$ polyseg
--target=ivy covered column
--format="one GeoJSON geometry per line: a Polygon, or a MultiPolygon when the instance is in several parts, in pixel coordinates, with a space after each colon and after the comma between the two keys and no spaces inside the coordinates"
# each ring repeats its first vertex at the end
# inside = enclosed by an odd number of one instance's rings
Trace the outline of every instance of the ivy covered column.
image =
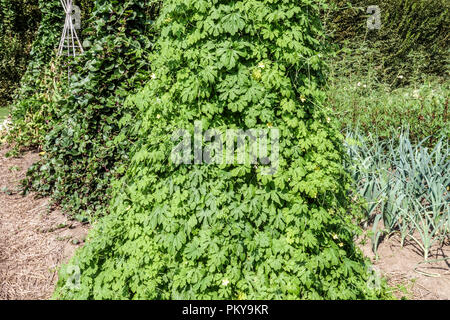
{"type": "Polygon", "coordinates": [[[19,85],[20,81],[26,70],[28,62],[31,44],[37,31],[41,16],[38,5],[38,0],[0,0],[0,107],[6,107],[12,102],[14,93],[19,85]]]}
{"type": "Polygon", "coordinates": [[[53,106],[55,113],[46,132],[43,147],[45,154],[40,161],[31,168],[27,187],[44,195],[48,195],[66,211],[71,213],[80,220],[99,217],[105,214],[110,199],[111,181],[123,174],[118,169],[128,158],[129,149],[132,145],[132,139],[124,134],[118,137],[121,127],[120,120],[125,113],[133,117],[136,109],[123,105],[126,97],[141,88],[151,73],[148,55],[153,48],[154,29],[151,24],[158,12],[159,4],[156,0],[141,1],[133,0],[114,2],[107,0],[96,0],[89,20],[82,22],[87,26],[85,34],[89,46],[85,48],[85,53],[77,57],[71,67],[73,75],[68,89],[64,96],[57,98],[53,106]]]}

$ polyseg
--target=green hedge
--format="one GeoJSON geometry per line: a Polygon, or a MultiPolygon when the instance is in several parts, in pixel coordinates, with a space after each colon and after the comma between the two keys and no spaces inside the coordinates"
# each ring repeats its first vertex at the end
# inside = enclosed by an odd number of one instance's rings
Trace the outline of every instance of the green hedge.
{"type": "MultiPolygon", "coordinates": [[[[331,0],[331,6],[329,10],[324,11],[323,16],[327,30],[333,41],[352,50],[364,48],[358,54],[367,61],[376,65],[378,81],[401,85],[429,75],[444,77],[448,76],[449,53],[450,13],[449,15],[450,2],[445,0],[392,0],[388,1],[376,0],[331,0]],[[381,10],[381,18],[382,26],[380,30],[368,30],[367,25],[368,15],[365,10],[371,5],[378,5],[381,10]],[[403,80],[397,76],[404,76],[403,80]]],[[[357,71],[350,64],[347,68],[348,73],[357,71]]],[[[362,71],[368,71],[363,65],[362,71]]]]}
{"type": "MultiPolygon", "coordinates": [[[[17,154],[19,150],[31,148],[41,148],[45,135],[51,127],[50,123],[53,116],[52,106],[56,99],[60,99],[66,87],[67,69],[68,61],[56,58],[56,52],[64,25],[64,12],[60,0],[39,0],[39,11],[42,16],[28,60],[26,71],[21,80],[10,106],[13,124],[7,140],[15,146],[11,154],[17,154]]],[[[89,16],[92,8],[92,1],[84,0],[80,2],[83,17],[89,16]]],[[[82,23],[85,29],[88,23],[82,23]]]]}

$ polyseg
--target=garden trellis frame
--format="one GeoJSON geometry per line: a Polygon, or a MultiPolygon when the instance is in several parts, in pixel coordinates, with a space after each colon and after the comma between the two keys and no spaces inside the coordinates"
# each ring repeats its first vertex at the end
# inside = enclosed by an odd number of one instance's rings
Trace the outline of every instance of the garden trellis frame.
{"type": "Polygon", "coordinates": [[[73,0],[60,0],[66,14],[65,24],[59,46],[58,51],[58,56],[64,55],[63,54],[64,49],[67,49],[67,56],[76,56],[79,50],[82,54],[84,51],[83,47],[78,37],[75,26],[74,27],[72,14],[74,7],[73,0]]]}
{"type": "MultiPolygon", "coordinates": [[[[65,22],[63,31],[59,45],[58,50],[58,56],[63,56],[65,48],[67,51],[67,57],[74,57],[78,55],[78,52],[84,53],[83,47],[80,41],[73,22],[73,12],[74,8],[73,0],[60,0],[66,14],[65,22]]],[[[68,69],[68,80],[70,83],[70,66],[68,69]]]]}

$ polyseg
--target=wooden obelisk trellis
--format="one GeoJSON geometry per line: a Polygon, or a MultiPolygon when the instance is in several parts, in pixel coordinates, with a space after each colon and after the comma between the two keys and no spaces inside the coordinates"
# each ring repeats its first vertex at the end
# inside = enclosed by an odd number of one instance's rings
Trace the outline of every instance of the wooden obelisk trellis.
{"type": "MultiPolygon", "coordinates": [[[[73,23],[73,17],[72,13],[74,8],[73,4],[73,0],[60,0],[66,14],[65,23],[61,39],[59,45],[58,52],[58,56],[65,55],[65,50],[67,50],[67,57],[75,57],[79,53],[83,53],[84,51],[83,47],[79,39],[77,34],[76,29],[73,23]]],[[[70,82],[70,67],[68,70],[68,77],[70,82]]]]}

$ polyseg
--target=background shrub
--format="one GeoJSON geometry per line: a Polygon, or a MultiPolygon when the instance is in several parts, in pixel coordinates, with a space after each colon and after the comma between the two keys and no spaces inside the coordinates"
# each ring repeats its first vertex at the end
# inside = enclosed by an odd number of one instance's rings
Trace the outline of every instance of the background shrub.
{"type": "Polygon", "coordinates": [[[28,62],[29,55],[34,37],[41,19],[41,13],[38,6],[38,0],[1,0],[0,3],[0,108],[8,106],[11,102],[14,91],[18,88],[21,79],[26,70],[28,62]]]}
{"type": "Polygon", "coordinates": [[[66,211],[82,219],[97,217],[104,214],[105,204],[109,202],[110,181],[121,173],[117,169],[128,156],[128,151],[132,142],[126,134],[117,137],[120,130],[119,120],[127,112],[134,115],[134,110],[130,110],[122,105],[126,96],[140,88],[143,82],[148,79],[150,68],[147,57],[152,48],[152,22],[158,11],[158,1],[136,1],[114,2],[99,0],[94,3],[91,17],[86,30],[87,40],[91,45],[85,53],[79,56],[71,66],[73,71],[69,88],[60,92],[57,96],[53,95],[54,101],[50,108],[41,104],[45,110],[51,110],[51,116],[45,116],[49,130],[44,132],[42,149],[46,154],[30,168],[29,177],[25,184],[26,190],[34,190],[43,195],[48,195],[66,211]]]}
{"type": "MultiPolygon", "coordinates": [[[[32,22],[29,28],[26,21],[19,22],[22,27],[36,35],[35,39],[32,44],[30,55],[23,59],[27,65],[25,74],[20,74],[21,81],[14,86],[15,93],[9,107],[13,121],[13,125],[9,134],[9,142],[14,143],[15,149],[10,153],[15,154],[21,149],[40,148],[43,143],[43,138],[48,130],[48,126],[53,116],[52,111],[52,103],[63,95],[61,91],[66,89],[67,81],[64,81],[67,76],[67,60],[56,59],[56,52],[63,28],[64,22],[64,12],[60,2],[56,0],[47,1],[40,1],[37,10],[28,17],[31,22],[35,21],[39,17],[38,27],[33,27],[32,22]]],[[[82,0],[74,2],[82,8],[82,28],[87,26],[86,20],[90,14],[93,3],[89,0],[82,0]]],[[[14,58],[7,51],[4,58],[9,61],[14,58]]],[[[20,32],[15,32],[16,37],[20,36],[20,32]]]]}

